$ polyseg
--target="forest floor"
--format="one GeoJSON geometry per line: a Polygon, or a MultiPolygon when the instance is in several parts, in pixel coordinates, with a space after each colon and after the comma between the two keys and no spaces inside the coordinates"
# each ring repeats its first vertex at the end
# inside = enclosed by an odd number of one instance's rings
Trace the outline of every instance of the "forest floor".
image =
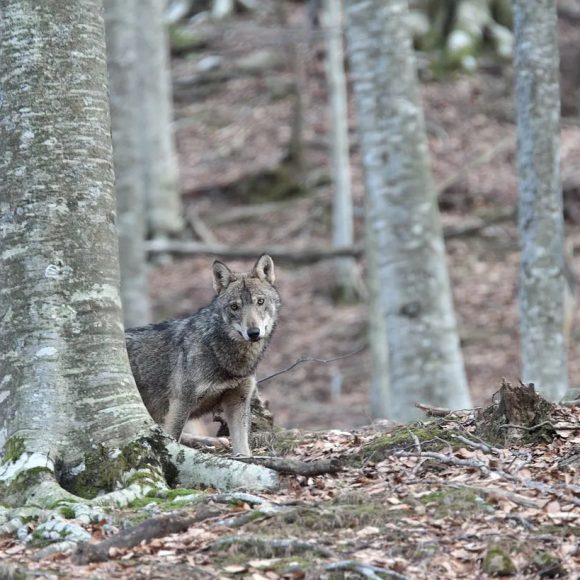
{"type": "MultiPolygon", "coordinates": [[[[495,419],[505,427],[505,416],[492,417],[501,405],[480,412],[466,411],[395,428],[385,422],[349,431],[280,431],[258,453],[303,461],[307,467],[322,462],[341,466],[339,472],[315,475],[283,475],[280,491],[254,494],[176,489],[136,501],[127,508],[110,510],[107,518],[86,527],[94,544],[107,541],[105,550],[69,552],[50,553],[41,539],[25,544],[13,537],[0,538],[0,578],[176,578],[249,578],[253,580],[368,578],[420,579],[449,578],[578,578],[580,567],[580,487],[577,476],[580,459],[580,408],[553,407],[535,427],[512,429],[510,445],[504,445],[508,429],[492,431],[495,419]],[[166,526],[187,517],[196,522],[177,533],[168,533],[166,526]],[[121,546],[127,528],[141,532],[141,542],[121,546]]],[[[37,524],[31,517],[26,525],[33,538],[37,524]]]]}
{"type": "MultiPolygon", "coordinates": [[[[220,25],[189,25],[204,49],[174,57],[173,70],[179,161],[187,216],[195,225],[193,238],[267,250],[270,245],[299,249],[330,244],[332,189],[322,40],[308,31],[301,4],[286,3],[288,24],[281,29],[268,1],[255,16],[244,16],[220,25]],[[307,193],[297,196],[295,176],[280,173],[292,133],[294,96],[291,46],[295,48],[304,70],[303,97],[303,136],[307,193]]],[[[478,72],[472,75],[449,74],[437,79],[430,71],[428,58],[419,56],[422,88],[434,179],[441,189],[440,204],[445,229],[453,235],[446,245],[462,347],[474,405],[487,403],[503,377],[516,381],[520,373],[517,304],[518,242],[516,225],[515,124],[512,66],[483,58],[478,72]]],[[[283,305],[280,321],[270,348],[258,371],[261,377],[286,367],[302,356],[327,359],[354,352],[352,356],[330,364],[306,363],[264,385],[263,391],[278,424],[285,427],[349,429],[370,423],[369,398],[370,360],[367,344],[368,307],[364,302],[344,306],[333,301],[333,263],[328,261],[306,266],[278,263],[276,272],[283,305]]],[[[189,314],[212,299],[211,256],[195,256],[159,265],[150,273],[155,320],[189,314]]],[[[562,168],[568,218],[576,221],[580,215],[580,141],[575,64],[580,57],[576,40],[580,31],[579,23],[561,21],[564,115],[562,133],[562,168]]],[[[363,187],[356,135],[353,101],[350,124],[356,239],[363,240],[363,187]]],[[[570,348],[570,376],[572,385],[580,385],[580,344],[574,336],[570,348]]],[[[569,227],[568,239],[580,249],[580,229],[569,227]]],[[[233,265],[245,270],[250,263],[233,261],[233,265]]],[[[363,260],[358,265],[363,278],[367,267],[363,260]]]]}

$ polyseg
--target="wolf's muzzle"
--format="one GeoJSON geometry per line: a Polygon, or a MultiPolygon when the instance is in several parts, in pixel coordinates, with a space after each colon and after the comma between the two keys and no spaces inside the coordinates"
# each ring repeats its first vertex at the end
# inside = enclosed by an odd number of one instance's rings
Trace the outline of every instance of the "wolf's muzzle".
{"type": "Polygon", "coordinates": [[[247,331],[248,338],[253,342],[260,340],[260,329],[257,327],[250,327],[247,331]]]}

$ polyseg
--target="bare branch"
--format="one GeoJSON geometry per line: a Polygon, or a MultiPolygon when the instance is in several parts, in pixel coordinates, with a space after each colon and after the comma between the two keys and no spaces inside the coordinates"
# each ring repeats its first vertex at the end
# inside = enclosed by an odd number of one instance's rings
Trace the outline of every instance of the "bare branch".
{"type": "Polygon", "coordinates": [[[297,366],[304,363],[311,362],[316,362],[326,364],[347,358],[355,355],[363,351],[365,347],[361,347],[355,351],[329,359],[322,359],[311,357],[304,357],[297,360],[290,366],[282,370],[276,372],[257,381],[258,385],[269,380],[284,373],[288,372],[293,369],[297,366]]]}

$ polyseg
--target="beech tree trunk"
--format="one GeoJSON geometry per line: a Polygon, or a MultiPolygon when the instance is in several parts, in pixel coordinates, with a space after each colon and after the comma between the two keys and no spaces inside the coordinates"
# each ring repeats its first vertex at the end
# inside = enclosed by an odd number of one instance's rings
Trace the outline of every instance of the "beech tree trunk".
{"type": "Polygon", "coordinates": [[[0,201],[2,290],[0,294],[0,427],[1,443],[14,438],[22,439],[28,451],[59,459],[69,467],[82,461],[83,453],[93,445],[123,443],[151,424],[129,370],[121,317],[116,220],[103,20],[100,0],[44,1],[38,4],[11,0],[1,0],[0,37],[0,79],[3,88],[0,167],[1,183],[0,201]]]}
{"type": "Polygon", "coordinates": [[[517,155],[519,196],[519,225],[521,240],[521,257],[519,298],[520,304],[523,381],[535,383],[542,394],[551,401],[560,400],[568,388],[567,355],[564,334],[564,296],[565,292],[562,200],[559,168],[560,101],[559,84],[559,60],[556,7],[553,0],[515,0],[515,29],[516,100],[518,135],[517,155]]]}
{"type": "MultiPolygon", "coordinates": [[[[332,154],[334,187],[333,210],[333,245],[337,247],[352,246],[354,239],[354,235],[348,127],[348,111],[347,82],[344,67],[344,55],[342,35],[342,15],[341,0],[323,0],[323,23],[325,30],[326,64],[326,73],[331,126],[330,137],[332,154]]],[[[350,303],[357,298],[356,264],[353,258],[340,258],[335,261],[337,289],[338,298],[350,303]]]]}
{"type": "Polygon", "coordinates": [[[351,0],[346,6],[348,21],[347,36],[353,83],[356,97],[362,160],[366,176],[369,219],[376,253],[381,309],[377,314],[384,316],[386,332],[383,343],[389,354],[390,400],[390,419],[408,420],[419,416],[413,403],[422,402],[444,407],[461,408],[471,406],[456,327],[447,268],[441,225],[428,162],[428,154],[423,114],[419,96],[414,55],[408,25],[408,9],[406,0],[351,0]]]}
{"type": "Polygon", "coordinates": [[[277,477],[268,469],[249,466],[184,449],[154,428],[133,381],[126,352],[121,311],[111,135],[107,91],[105,34],[101,0],[44,0],[40,3],[0,0],[0,75],[2,119],[0,126],[0,265],[2,280],[0,295],[0,444],[4,455],[0,468],[0,504],[14,497],[46,507],[71,497],[58,484],[105,474],[120,455],[129,463],[113,480],[122,486],[127,475],[146,470],[147,478],[127,487],[128,494],[113,491],[111,501],[135,499],[135,488],[142,494],[165,484],[161,469],[170,466],[177,481],[187,485],[199,483],[221,487],[275,487],[277,477]]]}
{"type": "Polygon", "coordinates": [[[139,155],[141,125],[139,111],[141,97],[138,91],[137,60],[137,0],[132,0],[104,0],[105,13],[109,90],[113,144],[120,254],[121,282],[121,294],[125,328],[147,325],[151,319],[148,291],[146,251],[144,245],[146,233],[146,222],[144,184],[139,155]]]}
{"type": "Polygon", "coordinates": [[[137,64],[139,83],[138,87],[140,96],[139,125],[142,131],[140,138],[141,147],[140,151],[148,218],[149,231],[152,237],[170,237],[179,234],[183,229],[183,214],[180,193],[178,187],[178,175],[172,122],[172,95],[169,62],[169,47],[163,14],[165,4],[164,0],[140,0],[138,4],[137,17],[137,43],[138,51],[137,64]]]}

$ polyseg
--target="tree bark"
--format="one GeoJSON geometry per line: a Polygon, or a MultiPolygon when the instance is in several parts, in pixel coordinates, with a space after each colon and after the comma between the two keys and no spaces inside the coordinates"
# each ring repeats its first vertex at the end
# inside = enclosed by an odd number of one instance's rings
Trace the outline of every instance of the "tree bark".
{"type": "MultiPolygon", "coordinates": [[[[330,115],[330,138],[332,150],[334,189],[333,208],[333,244],[336,248],[353,245],[354,235],[348,126],[348,111],[347,82],[344,67],[344,54],[342,34],[342,15],[341,0],[323,0],[323,24],[326,30],[325,38],[326,56],[326,74],[330,115]]],[[[357,299],[356,264],[353,258],[340,258],[335,261],[337,292],[339,299],[349,302],[357,299]]]]}
{"type": "Polygon", "coordinates": [[[119,238],[121,278],[121,294],[125,327],[129,328],[149,324],[151,316],[148,292],[146,251],[144,245],[146,230],[145,197],[143,193],[144,182],[139,161],[139,134],[141,127],[138,111],[141,97],[138,92],[137,61],[137,0],[127,0],[120,2],[113,0],[104,0],[110,101],[119,238]]]}
{"type": "Polygon", "coordinates": [[[74,0],[68,3],[47,0],[39,4],[2,0],[0,74],[3,89],[0,168],[1,182],[0,202],[2,285],[0,296],[0,335],[1,379],[0,444],[11,438],[22,438],[29,451],[62,459],[67,467],[79,462],[90,445],[121,443],[150,424],[129,369],[121,320],[111,145],[103,22],[99,0],[74,0]]]}
{"type": "Polygon", "coordinates": [[[444,407],[459,408],[471,406],[459,344],[448,276],[442,230],[428,162],[427,143],[417,81],[414,55],[407,22],[408,10],[406,0],[353,0],[347,4],[349,54],[356,98],[362,158],[366,179],[369,217],[372,234],[368,239],[375,240],[381,308],[387,333],[383,343],[388,347],[391,396],[390,418],[407,420],[420,416],[414,405],[417,401],[444,407]]]}
{"type": "Polygon", "coordinates": [[[563,397],[568,387],[567,360],[564,333],[564,259],[562,199],[559,168],[559,134],[560,108],[557,27],[556,9],[553,0],[516,0],[515,5],[515,33],[516,95],[518,140],[517,155],[519,198],[519,225],[521,242],[520,291],[521,341],[523,381],[534,383],[545,397],[553,401],[563,397]]]}
{"type": "Polygon", "coordinates": [[[140,151],[150,234],[154,237],[175,236],[183,230],[183,217],[182,206],[178,184],[178,178],[174,139],[172,128],[172,96],[169,63],[169,46],[163,16],[164,0],[140,0],[137,15],[137,32],[139,91],[140,97],[139,123],[142,130],[140,151]]]}

